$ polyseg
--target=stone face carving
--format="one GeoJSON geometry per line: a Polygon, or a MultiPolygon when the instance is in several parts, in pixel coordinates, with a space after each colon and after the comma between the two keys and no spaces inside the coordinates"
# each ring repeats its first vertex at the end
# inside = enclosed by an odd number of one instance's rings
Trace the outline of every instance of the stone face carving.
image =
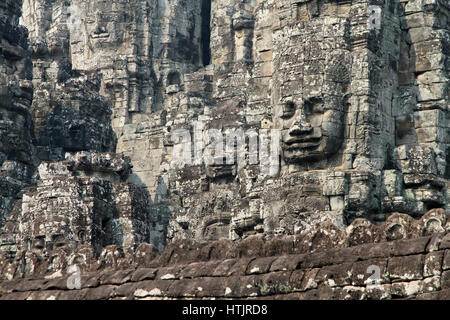
{"type": "Polygon", "coordinates": [[[142,242],[149,242],[149,221],[148,200],[145,193],[140,188],[128,183],[124,182],[132,170],[129,159],[121,157],[115,154],[95,154],[86,152],[67,154],[65,161],[52,163],[44,162],[38,167],[38,186],[24,189],[21,201],[17,205],[17,212],[7,219],[7,227],[14,224],[20,226],[19,230],[4,229],[0,236],[1,240],[14,239],[17,249],[9,244],[8,249],[10,251],[19,249],[36,252],[43,257],[48,257],[51,252],[58,248],[65,248],[71,252],[81,245],[91,245],[96,254],[100,254],[103,247],[114,244],[119,245],[126,251],[132,251],[142,242]]]}
{"type": "MultiPolygon", "coordinates": [[[[117,139],[110,123],[111,110],[106,100],[98,94],[99,89],[98,80],[92,77],[80,77],[71,80],[57,87],[54,98],[51,102],[53,108],[46,116],[39,128],[39,139],[38,144],[42,147],[39,149],[58,148],[63,152],[84,151],[111,152],[115,150],[117,139]]],[[[43,103],[42,99],[37,98],[34,100],[43,103]]]]}
{"type": "MultiPolygon", "coordinates": [[[[19,95],[13,98],[15,101],[7,101],[3,100],[0,112],[0,116],[2,123],[1,133],[2,139],[2,152],[5,158],[26,163],[30,163],[31,145],[31,138],[30,134],[31,124],[30,117],[27,109],[24,110],[16,107],[17,100],[15,100],[27,97],[23,91],[30,88],[19,88],[19,83],[16,84],[12,84],[12,87],[8,87],[9,90],[14,89],[15,85],[19,95]]],[[[28,95],[28,102],[32,101],[28,95]]]]}
{"type": "Polygon", "coordinates": [[[66,264],[66,252],[73,252],[78,246],[89,245],[98,256],[107,245],[118,245],[127,252],[132,252],[141,242],[150,242],[149,202],[150,198],[142,188],[126,181],[133,170],[129,158],[114,153],[117,140],[111,125],[111,108],[106,99],[100,95],[100,78],[82,70],[74,71],[66,51],[70,33],[64,28],[47,42],[44,36],[49,30],[49,23],[59,23],[66,3],[48,3],[43,6],[37,6],[37,11],[28,11],[31,20],[39,22],[31,30],[32,37],[33,79],[36,89],[33,96],[33,84],[25,78],[30,76],[31,66],[26,44],[26,30],[18,24],[21,2],[8,2],[5,8],[0,5],[1,29],[1,71],[7,74],[1,78],[0,126],[0,180],[1,184],[0,201],[0,250],[10,260],[24,258],[24,269],[27,274],[37,271],[38,265],[46,261],[47,265],[42,267],[48,271],[59,269],[66,264]],[[50,9],[56,16],[48,16],[46,10],[50,9]],[[10,32],[18,32],[18,38],[13,38],[10,32]],[[33,120],[36,125],[35,129],[36,139],[33,134],[33,120]],[[32,102],[32,118],[28,110],[32,102]],[[13,14],[7,10],[14,10],[13,14]]]}
{"type": "MultiPolygon", "coordinates": [[[[350,95],[346,96],[350,84],[352,64],[349,18],[340,16],[333,21],[331,26],[325,24],[322,30],[313,33],[320,21],[327,21],[327,14],[316,16],[305,22],[294,21],[274,32],[273,37],[274,44],[272,101],[275,102],[273,119],[275,128],[282,129],[283,151],[283,157],[286,163],[306,163],[329,158],[340,149],[345,138],[346,115],[348,111],[348,99],[350,95]],[[332,36],[328,34],[328,29],[332,26],[335,32],[332,36]]],[[[332,163],[325,166],[337,166],[332,163]]]]}
{"type": "Polygon", "coordinates": [[[282,106],[281,117],[281,123],[283,130],[282,136],[283,142],[283,158],[286,163],[305,162],[319,160],[326,158],[337,152],[340,148],[344,139],[345,115],[344,103],[342,97],[328,96],[317,96],[305,99],[298,107],[294,101],[288,101],[282,106]]]}
{"type": "Polygon", "coordinates": [[[0,226],[3,226],[6,217],[11,210],[17,194],[23,187],[30,184],[34,166],[32,139],[33,122],[29,110],[33,96],[33,86],[31,82],[31,64],[30,55],[27,49],[27,30],[18,24],[21,4],[15,1],[3,1],[0,7],[0,226]]]}

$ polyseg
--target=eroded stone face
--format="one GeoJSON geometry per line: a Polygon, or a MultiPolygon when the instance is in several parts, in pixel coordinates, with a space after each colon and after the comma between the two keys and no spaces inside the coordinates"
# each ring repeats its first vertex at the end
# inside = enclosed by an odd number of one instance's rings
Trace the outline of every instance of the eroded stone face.
{"type": "Polygon", "coordinates": [[[33,96],[33,86],[31,82],[31,63],[27,40],[27,30],[19,24],[21,2],[17,1],[5,0],[0,5],[0,227],[2,227],[12,208],[17,195],[21,189],[30,184],[34,168],[32,137],[32,122],[29,110],[33,96]]]}
{"type": "Polygon", "coordinates": [[[306,161],[312,161],[320,159],[324,159],[337,152],[341,146],[344,139],[344,115],[342,102],[328,97],[323,98],[318,96],[307,99],[298,106],[292,101],[287,101],[282,107],[280,124],[282,124],[282,143],[284,160],[288,163],[292,163],[306,161]]]}
{"type": "MultiPolygon", "coordinates": [[[[331,21],[326,12],[309,17],[306,21],[295,22],[273,32],[273,64],[274,71],[272,77],[273,84],[272,94],[274,127],[282,130],[282,145],[284,161],[289,164],[296,163],[303,164],[327,159],[339,151],[345,139],[346,114],[349,110],[348,91],[351,82],[352,54],[349,35],[350,31],[349,18],[338,17],[331,21]],[[330,29],[334,29],[334,35],[329,34],[330,29]]],[[[334,166],[330,162],[322,166],[334,166]]]]}
{"type": "Polygon", "coordinates": [[[1,50],[0,57],[0,72],[1,76],[0,83],[0,153],[4,153],[9,160],[14,160],[29,164],[31,161],[31,135],[32,123],[29,111],[33,96],[33,84],[27,78],[30,74],[30,66],[29,54],[26,48],[26,43],[18,43],[10,42],[9,38],[14,33],[18,33],[18,39],[26,36],[26,30],[18,26],[6,25],[1,20],[0,25],[4,30],[4,38],[1,39],[0,46],[1,50]]]}
{"type": "MultiPolygon", "coordinates": [[[[104,152],[110,152],[115,150],[117,139],[110,122],[111,111],[110,106],[104,98],[98,94],[99,86],[97,77],[80,77],[57,87],[56,96],[50,103],[52,110],[47,114],[45,119],[41,124],[39,130],[39,145],[47,147],[60,148],[67,152],[83,151],[104,152]]],[[[43,99],[37,99],[42,103],[43,99]]]]}
{"type": "Polygon", "coordinates": [[[37,186],[24,189],[22,199],[16,203],[16,213],[7,220],[7,226],[0,234],[0,242],[6,243],[11,242],[8,248],[0,247],[0,251],[11,250],[31,252],[47,259],[55,250],[63,249],[73,251],[80,245],[90,245],[96,254],[100,254],[104,247],[114,244],[131,253],[141,242],[149,242],[149,198],[144,189],[125,182],[131,171],[130,159],[111,153],[102,153],[80,152],[66,155],[66,160],[61,162],[44,162],[38,168],[39,177],[37,186]]]}
{"type": "Polygon", "coordinates": [[[30,158],[30,146],[27,135],[27,119],[23,115],[14,111],[6,109],[0,109],[0,126],[1,152],[5,153],[7,158],[25,162],[29,162],[30,158]]]}
{"type": "Polygon", "coordinates": [[[223,238],[228,238],[229,236],[229,226],[227,223],[219,222],[221,223],[216,223],[209,226],[204,230],[203,238],[206,240],[217,240],[223,238]]]}

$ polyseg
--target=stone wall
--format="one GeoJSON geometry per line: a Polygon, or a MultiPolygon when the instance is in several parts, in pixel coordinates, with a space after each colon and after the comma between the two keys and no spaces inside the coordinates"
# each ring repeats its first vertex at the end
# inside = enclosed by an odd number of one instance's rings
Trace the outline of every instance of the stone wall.
{"type": "MultiPolygon", "coordinates": [[[[166,267],[195,262],[207,268],[212,252],[223,255],[224,249],[243,269],[238,277],[254,277],[252,262],[241,257],[266,257],[256,290],[235,297],[284,294],[288,297],[345,297],[349,294],[391,298],[430,293],[431,297],[446,297],[448,265],[443,262],[431,272],[422,268],[426,261],[448,257],[446,244],[422,248],[407,254],[394,248],[400,241],[448,232],[449,140],[449,6],[446,0],[339,0],[228,0],[224,1],[196,0],[129,1],[81,0],[3,0],[0,11],[0,279],[61,277],[71,265],[81,265],[87,273],[110,268],[166,267]],[[298,265],[288,270],[273,270],[269,257],[301,253],[314,258],[314,252],[350,252],[364,261],[372,259],[352,246],[363,245],[376,251],[379,244],[386,252],[379,256],[385,269],[399,276],[385,278],[380,293],[370,293],[357,280],[342,280],[341,285],[317,277],[313,270],[325,265],[298,265]],[[233,140],[225,155],[216,138],[227,133],[244,134],[244,146],[233,140]],[[295,292],[299,273],[309,282],[318,282],[318,286],[295,292]],[[179,163],[176,152],[187,145],[193,153],[186,163],[179,163]],[[282,271],[284,279],[273,288],[262,278],[275,276],[282,271]],[[226,157],[235,153],[244,161],[228,163],[226,157]],[[197,252],[200,256],[189,260],[177,259],[197,252]],[[417,272],[398,271],[400,263],[417,272]],[[178,136],[179,132],[190,133],[187,142],[178,136]],[[266,153],[262,147],[265,141],[272,144],[266,153]],[[213,162],[201,157],[209,153],[213,162]],[[417,275],[410,279],[402,278],[407,274],[417,275]],[[267,252],[257,251],[267,245],[267,252]]],[[[94,282],[98,292],[116,292],[120,283],[131,290],[123,296],[145,297],[156,293],[176,298],[184,284],[187,294],[195,281],[210,281],[211,271],[187,281],[169,277],[163,281],[167,288],[133,288],[143,279],[118,270],[125,277],[103,288],[100,277],[94,282]]],[[[217,278],[222,282],[232,291],[234,278],[217,278]]],[[[411,241],[412,249],[418,246],[434,237],[411,241]]],[[[18,287],[32,283],[20,280],[18,287]]],[[[335,263],[357,263],[351,259],[335,263]]]]}
{"type": "MultiPolygon", "coordinates": [[[[84,190],[82,192],[90,196],[85,198],[66,197],[67,201],[78,202],[78,212],[69,214],[72,220],[57,212],[49,212],[45,217],[34,212],[42,202],[34,193],[30,193],[22,207],[28,206],[34,215],[20,215],[20,209],[12,214],[5,230],[16,236],[10,243],[17,243],[16,247],[9,246],[9,250],[3,250],[0,260],[0,278],[7,280],[29,277],[44,277],[60,276],[68,272],[75,264],[87,272],[99,271],[105,268],[118,269],[143,265],[152,267],[177,265],[181,263],[205,261],[228,258],[253,257],[265,257],[286,254],[305,254],[341,248],[348,248],[364,244],[375,245],[381,242],[414,239],[444,233],[450,230],[450,215],[442,210],[432,210],[415,222],[407,215],[398,214],[390,217],[385,225],[379,226],[373,225],[366,219],[356,219],[344,232],[328,221],[320,223],[308,233],[289,236],[254,235],[237,242],[224,238],[220,240],[201,242],[190,240],[181,240],[170,242],[162,254],[151,244],[139,242],[148,241],[145,217],[137,215],[132,206],[126,206],[115,215],[99,205],[98,194],[93,190],[103,187],[105,196],[109,196],[106,181],[95,182],[90,179],[84,179],[79,182],[84,190]],[[18,235],[13,230],[23,229],[18,235]],[[105,216],[111,223],[104,223],[105,216]],[[132,217],[126,214],[131,211],[132,217]]],[[[123,190],[116,203],[123,206],[131,196],[123,190]]],[[[67,190],[47,184],[57,192],[63,192],[67,190]]],[[[116,191],[118,184],[113,184],[116,191]]],[[[41,192],[46,190],[41,186],[41,192]]]]}
{"type": "Polygon", "coordinates": [[[33,96],[33,87],[31,81],[31,63],[27,40],[28,31],[18,23],[21,12],[21,2],[6,0],[0,4],[0,227],[3,226],[5,220],[11,210],[17,195],[20,190],[31,183],[33,172],[35,168],[35,160],[33,156],[32,134],[33,122],[29,110],[33,96]]]}
{"type": "MultiPolygon", "coordinates": [[[[147,188],[151,198],[151,240],[161,251],[170,239],[216,239],[219,235],[237,240],[256,233],[272,234],[277,233],[292,234],[306,232],[318,221],[328,219],[342,229],[358,218],[367,218],[375,223],[384,223],[389,215],[399,212],[418,218],[431,208],[447,208],[447,170],[448,40],[448,4],[444,1],[286,1],[123,1],[58,1],[26,0],[23,6],[23,23],[30,31],[36,97],[31,108],[39,147],[58,146],[69,152],[76,147],[82,150],[116,151],[130,157],[133,167],[129,181],[147,188]],[[179,129],[194,130],[196,126],[219,130],[254,130],[261,136],[263,130],[281,130],[281,162],[266,173],[263,153],[244,148],[246,162],[238,164],[206,163],[200,159],[184,167],[174,166],[173,155],[180,144],[172,135],[179,129]],[[112,114],[70,111],[64,114],[75,123],[66,130],[59,129],[55,116],[61,119],[59,106],[68,104],[66,99],[84,87],[74,85],[81,74],[90,77],[92,91],[112,106],[112,114]],[[103,125],[90,127],[90,116],[110,116],[118,145],[106,119],[94,119],[103,125]],[[64,140],[72,128],[82,139],[78,142],[64,140]],[[106,139],[94,147],[92,137],[104,135],[106,139]],[[257,163],[248,162],[253,155],[257,163]]],[[[192,140],[200,153],[215,147],[214,143],[196,135],[192,140]]]]}
{"type": "MultiPolygon", "coordinates": [[[[248,247],[242,247],[238,258],[226,258],[212,255],[205,261],[199,262],[186,255],[169,266],[160,266],[143,261],[135,267],[119,266],[113,262],[114,253],[110,252],[110,259],[105,259],[106,264],[96,264],[98,272],[82,272],[79,289],[68,290],[68,276],[55,275],[44,278],[30,278],[0,283],[0,299],[9,300],[113,300],[134,299],[139,300],[196,298],[197,299],[313,299],[369,300],[390,299],[448,299],[450,291],[450,238],[448,232],[426,237],[388,242],[384,242],[303,254],[273,255],[256,247],[250,248],[258,240],[248,241],[248,247]],[[372,267],[380,271],[378,283],[371,283],[372,267]]],[[[183,255],[186,251],[181,246],[176,250],[183,255]]],[[[216,249],[222,249],[216,243],[216,249]]]]}

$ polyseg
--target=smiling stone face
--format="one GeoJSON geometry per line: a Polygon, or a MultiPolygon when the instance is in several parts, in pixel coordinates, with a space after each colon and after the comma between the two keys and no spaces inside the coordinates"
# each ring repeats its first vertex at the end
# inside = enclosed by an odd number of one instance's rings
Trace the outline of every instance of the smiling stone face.
{"type": "Polygon", "coordinates": [[[271,96],[272,102],[272,117],[275,129],[282,129],[282,147],[284,164],[296,164],[310,168],[325,168],[331,166],[338,166],[341,161],[336,155],[342,148],[345,138],[346,117],[350,95],[349,87],[352,81],[352,68],[353,50],[350,39],[350,23],[348,18],[343,16],[332,20],[332,27],[324,24],[322,14],[327,15],[327,11],[321,11],[320,15],[316,14],[307,19],[302,19],[296,24],[288,25],[275,31],[272,36],[273,48],[273,68],[271,96]]]}
{"type": "Polygon", "coordinates": [[[28,31],[23,27],[18,25],[15,15],[20,13],[20,6],[18,3],[7,1],[5,7],[17,10],[6,17],[2,16],[3,8],[0,8],[0,170],[4,172],[2,166],[5,160],[13,161],[22,165],[30,165],[32,161],[32,139],[31,135],[32,123],[31,117],[29,111],[33,96],[33,85],[31,81],[31,70],[32,66],[27,47],[26,36],[28,31]]]}
{"type": "Polygon", "coordinates": [[[285,162],[290,163],[319,160],[327,158],[338,151],[344,139],[344,107],[341,99],[334,97],[329,97],[315,96],[297,103],[289,100],[280,106],[282,133],[282,139],[283,155],[285,162]]]}
{"type": "Polygon", "coordinates": [[[340,150],[345,138],[346,113],[348,108],[348,93],[351,53],[347,50],[325,50],[319,50],[312,58],[306,59],[300,56],[296,58],[280,56],[278,64],[280,68],[276,75],[276,94],[275,99],[279,101],[274,107],[274,121],[275,127],[282,130],[282,146],[284,162],[288,164],[302,164],[316,162],[328,159],[340,150]],[[290,81],[290,73],[297,74],[302,80],[290,81]]]}
{"type": "Polygon", "coordinates": [[[21,88],[17,87],[19,93],[4,96],[0,95],[3,101],[0,101],[0,152],[5,153],[7,159],[29,164],[30,161],[31,147],[31,138],[30,134],[31,130],[31,122],[27,107],[30,105],[24,97],[28,95],[21,88]]]}
{"type": "MultiPolygon", "coordinates": [[[[31,155],[31,131],[32,123],[29,111],[33,95],[33,86],[30,80],[26,79],[28,74],[27,70],[30,66],[26,50],[17,44],[2,43],[0,46],[0,79],[0,153],[6,154],[6,159],[29,164],[31,155]]],[[[21,29],[11,31],[19,32],[21,29]]],[[[0,159],[0,167],[2,161],[0,159]]],[[[0,30],[2,25],[0,23],[0,30]]]]}

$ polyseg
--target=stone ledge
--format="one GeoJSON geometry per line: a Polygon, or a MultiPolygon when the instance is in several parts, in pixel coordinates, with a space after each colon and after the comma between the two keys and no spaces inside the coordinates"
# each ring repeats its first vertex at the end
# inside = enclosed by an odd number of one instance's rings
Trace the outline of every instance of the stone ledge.
{"type": "MultiPolygon", "coordinates": [[[[448,295],[450,272],[444,257],[448,256],[448,249],[441,249],[425,255],[425,249],[430,237],[379,243],[376,247],[377,254],[366,254],[367,244],[348,248],[334,249],[317,253],[284,255],[256,258],[244,257],[240,258],[197,262],[152,268],[139,267],[117,270],[82,273],[80,290],[68,290],[67,285],[68,275],[52,279],[38,278],[18,279],[0,282],[0,300],[25,299],[85,299],[89,300],[110,299],[177,299],[181,298],[250,299],[262,298],[267,299],[400,299],[408,298],[421,299],[437,299],[448,295]],[[372,273],[367,269],[372,266],[378,267],[380,272],[379,283],[372,285],[367,282],[372,273]],[[433,274],[426,273],[430,255],[440,258],[432,260],[433,274]],[[392,250],[405,247],[413,248],[410,250],[392,250]]],[[[447,237],[448,233],[439,237],[443,240],[447,237]]]]}

